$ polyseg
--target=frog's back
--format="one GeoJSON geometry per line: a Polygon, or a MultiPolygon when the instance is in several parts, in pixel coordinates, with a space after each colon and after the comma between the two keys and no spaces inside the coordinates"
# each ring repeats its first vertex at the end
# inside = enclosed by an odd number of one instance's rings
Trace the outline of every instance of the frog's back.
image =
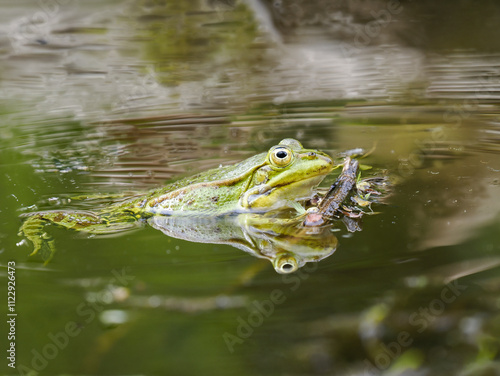
{"type": "Polygon", "coordinates": [[[254,171],[265,163],[266,152],[247,159],[237,164],[214,169],[181,179],[151,192],[142,199],[137,199],[133,202],[146,213],[152,214],[173,215],[205,214],[216,215],[238,210],[238,200],[245,191],[251,181],[254,171]]]}
{"type": "Polygon", "coordinates": [[[264,163],[265,159],[266,153],[260,153],[234,165],[223,166],[199,173],[195,175],[186,177],[173,182],[163,187],[157,189],[153,192],[165,193],[189,186],[201,183],[225,182],[233,181],[249,174],[264,163]]]}

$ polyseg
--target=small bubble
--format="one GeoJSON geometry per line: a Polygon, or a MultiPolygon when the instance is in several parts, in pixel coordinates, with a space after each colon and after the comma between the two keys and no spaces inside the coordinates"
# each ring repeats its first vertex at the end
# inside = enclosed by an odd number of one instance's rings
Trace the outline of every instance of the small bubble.
{"type": "Polygon", "coordinates": [[[123,301],[127,299],[129,297],[130,293],[129,289],[120,286],[120,287],[115,288],[111,291],[114,301],[123,301]]]}
{"type": "Polygon", "coordinates": [[[48,202],[55,205],[60,204],[60,199],[57,197],[50,197],[49,199],[48,197],[48,202]]]}
{"type": "Polygon", "coordinates": [[[425,287],[428,283],[428,279],[424,276],[410,276],[412,277],[407,277],[405,280],[406,285],[409,287],[416,288],[421,288],[425,287]]]}
{"type": "Polygon", "coordinates": [[[117,325],[122,324],[128,321],[128,313],[122,310],[107,310],[102,312],[99,316],[100,319],[103,324],[108,325],[117,325]]]}
{"type": "Polygon", "coordinates": [[[230,306],[231,300],[228,296],[222,295],[216,297],[216,303],[217,307],[222,308],[226,308],[230,306]]]}
{"type": "Polygon", "coordinates": [[[148,305],[151,307],[158,307],[161,303],[161,299],[159,297],[155,296],[151,296],[148,300],[148,305]]]}

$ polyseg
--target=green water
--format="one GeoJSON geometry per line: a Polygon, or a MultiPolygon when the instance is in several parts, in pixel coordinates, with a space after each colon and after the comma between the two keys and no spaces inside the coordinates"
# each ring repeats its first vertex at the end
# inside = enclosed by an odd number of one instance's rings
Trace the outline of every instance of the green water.
{"type": "Polygon", "coordinates": [[[0,7],[0,253],[3,321],[0,334],[2,351],[9,353],[8,262],[15,261],[15,367],[3,356],[1,374],[80,375],[500,375],[500,200],[500,56],[498,28],[500,5],[490,1],[433,4],[429,2],[337,2],[68,1],[5,1],[0,7]],[[267,149],[286,137],[298,138],[305,146],[336,155],[353,147],[374,151],[361,162],[396,182],[386,204],[373,207],[378,214],[363,218],[363,232],[350,233],[341,227],[336,234],[340,245],[334,254],[289,276],[278,275],[269,263],[228,245],[194,243],[169,237],[148,226],[117,236],[91,237],[61,229],[49,229],[57,244],[57,254],[47,266],[39,256],[29,257],[32,247],[17,234],[23,213],[38,210],[82,207],[91,211],[93,204],[68,202],[76,194],[133,192],[157,187],[168,180],[240,160],[267,149]]]}

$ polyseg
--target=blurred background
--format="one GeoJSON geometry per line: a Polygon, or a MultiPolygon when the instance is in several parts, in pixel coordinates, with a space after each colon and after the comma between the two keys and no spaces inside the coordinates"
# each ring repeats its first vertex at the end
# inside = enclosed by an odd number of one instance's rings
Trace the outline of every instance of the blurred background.
{"type": "MultiPolygon", "coordinates": [[[[31,375],[434,375],[500,375],[500,234],[500,4],[493,0],[432,1],[428,0],[194,0],[190,1],[148,0],[3,0],[0,13],[0,274],[7,287],[7,261],[16,262],[16,371],[1,362],[1,373],[31,375]],[[277,275],[271,265],[228,245],[193,243],[168,237],[150,226],[116,237],[91,237],[55,228],[49,230],[57,241],[57,254],[47,266],[40,257],[28,257],[32,246],[17,235],[23,212],[71,207],[68,199],[76,195],[134,192],[160,186],[168,180],[236,162],[266,150],[288,136],[299,139],[306,147],[322,150],[337,158],[347,149],[374,150],[363,162],[373,169],[363,174],[385,174],[395,183],[386,204],[372,207],[379,214],[363,218],[363,231],[351,234],[342,226],[334,230],[340,244],[333,255],[290,276],[277,275]]],[[[8,351],[7,325],[3,322],[2,348],[8,351]]]]}

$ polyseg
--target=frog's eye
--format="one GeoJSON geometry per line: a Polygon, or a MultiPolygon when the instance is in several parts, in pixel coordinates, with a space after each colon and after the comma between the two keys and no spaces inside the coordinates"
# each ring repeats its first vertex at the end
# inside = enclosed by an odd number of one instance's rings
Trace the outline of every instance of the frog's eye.
{"type": "Polygon", "coordinates": [[[279,167],[284,167],[291,163],[293,157],[293,153],[289,148],[281,146],[279,146],[272,150],[270,156],[271,162],[275,165],[279,167]]]}

